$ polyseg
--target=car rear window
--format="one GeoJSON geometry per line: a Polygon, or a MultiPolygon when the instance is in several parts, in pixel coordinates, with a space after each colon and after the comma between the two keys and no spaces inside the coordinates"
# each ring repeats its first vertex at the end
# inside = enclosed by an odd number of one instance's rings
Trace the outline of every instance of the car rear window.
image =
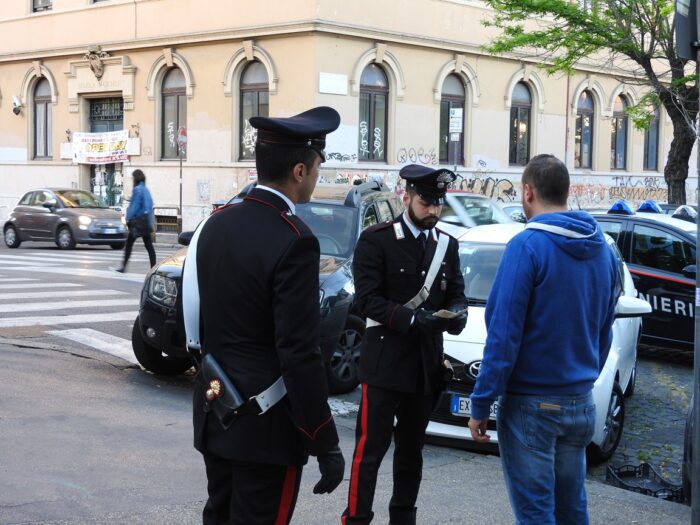
{"type": "Polygon", "coordinates": [[[309,227],[319,241],[321,254],[342,257],[350,257],[355,247],[356,231],[355,208],[351,208],[326,204],[310,202],[296,205],[296,213],[309,227]]]}
{"type": "Polygon", "coordinates": [[[465,294],[471,302],[486,302],[493,284],[496,273],[505,249],[504,244],[462,242],[459,248],[460,265],[465,283],[465,294]]]}

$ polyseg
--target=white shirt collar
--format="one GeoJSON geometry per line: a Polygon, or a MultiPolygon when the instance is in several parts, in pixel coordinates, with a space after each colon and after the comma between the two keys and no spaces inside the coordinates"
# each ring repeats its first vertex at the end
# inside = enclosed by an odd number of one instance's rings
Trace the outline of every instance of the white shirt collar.
{"type": "Polygon", "coordinates": [[[416,239],[420,233],[425,233],[427,240],[430,236],[430,230],[421,230],[414,225],[410,219],[408,215],[407,211],[404,211],[403,218],[405,223],[409,229],[416,239]]]}
{"type": "Polygon", "coordinates": [[[275,194],[280,197],[285,201],[289,208],[292,214],[295,214],[295,206],[293,202],[285,195],[279,191],[272,188],[264,185],[258,184],[256,188],[265,190],[275,194]]]}

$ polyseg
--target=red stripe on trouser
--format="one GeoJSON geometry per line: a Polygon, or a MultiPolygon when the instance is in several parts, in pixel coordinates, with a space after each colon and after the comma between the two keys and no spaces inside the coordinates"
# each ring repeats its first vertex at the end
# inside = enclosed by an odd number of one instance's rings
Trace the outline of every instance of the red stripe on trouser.
{"type": "Polygon", "coordinates": [[[367,397],[368,384],[362,384],[362,393],[360,421],[361,427],[361,434],[357,442],[351,473],[348,510],[350,516],[354,516],[357,512],[358,494],[359,476],[360,465],[362,461],[367,437],[367,420],[368,416],[367,397]]]}
{"type": "Polygon", "coordinates": [[[278,513],[275,523],[275,525],[287,525],[294,498],[296,485],[297,471],[296,467],[292,466],[288,466],[284,480],[278,513]]]}

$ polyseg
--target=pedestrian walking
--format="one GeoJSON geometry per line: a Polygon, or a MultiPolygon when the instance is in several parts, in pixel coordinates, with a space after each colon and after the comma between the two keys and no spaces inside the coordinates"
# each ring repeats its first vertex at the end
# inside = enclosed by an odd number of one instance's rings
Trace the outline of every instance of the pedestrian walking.
{"type": "Polygon", "coordinates": [[[605,362],[611,343],[615,304],[621,289],[616,260],[595,220],[585,211],[568,211],[569,174],[565,165],[553,155],[538,155],[528,163],[522,176],[522,204],[529,223],[506,247],[488,299],[485,314],[488,333],[483,358],[471,401],[470,431],[475,442],[487,442],[486,426],[491,405],[499,398],[497,417],[498,441],[506,485],[517,523],[521,525],[588,524],[587,502],[584,484],[586,472],[585,449],[592,437],[595,418],[592,388],[605,362]]]}
{"type": "Polygon", "coordinates": [[[448,186],[457,177],[449,170],[410,165],[401,169],[400,176],[407,181],[404,197],[405,212],[398,219],[368,228],[361,235],[354,254],[353,269],[355,288],[355,305],[360,313],[367,318],[367,329],[362,345],[359,371],[362,393],[356,428],[356,443],[352,466],[347,507],[342,516],[342,524],[369,524],[373,518],[373,502],[378,470],[394,434],[393,492],[389,507],[391,525],[416,524],[416,502],[422,474],[422,450],[429,417],[443,382],[443,331],[458,335],[466,325],[466,301],[456,240],[435,228],[448,186]],[[452,320],[439,317],[433,313],[445,309],[459,312],[452,320]]]}
{"type": "Polygon", "coordinates": [[[126,219],[129,232],[125,246],[123,262],[119,267],[111,268],[115,271],[122,273],[125,271],[131,254],[134,242],[140,237],[143,241],[149,256],[150,266],[153,267],[156,263],[156,256],[151,237],[154,228],[153,203],[152,197],[149,190],[146,185],[146,177],[142,170],[137,169],[132,172],[133,187],[131,200],[127,209],[126,219]]]}
{"type": "Polygon", "coordinates": [[[309,201],[316,184],[324,157],[325,136],[339,127],[339,114],[329,107],[319,107],[289,118],[250,118],[250,124],[257,129],[256,150],[257,185],[240,203],[218,209],[194,232],[183,274],[183,304],[188,346],[201,349],[203,355],[193,394],[194,447],[203,454],[208,482],[208,499],[203,512],[203,524],[266,525],[290,523],[295,506],[303,467],[310,455],[316,456],[321,474],[313,493],[331,493],[343,479],[344,462],[335,425],[328,403],[325,371],[320,352],[319,267],[319,242],[295,211],[295,204],[309,201]]]}

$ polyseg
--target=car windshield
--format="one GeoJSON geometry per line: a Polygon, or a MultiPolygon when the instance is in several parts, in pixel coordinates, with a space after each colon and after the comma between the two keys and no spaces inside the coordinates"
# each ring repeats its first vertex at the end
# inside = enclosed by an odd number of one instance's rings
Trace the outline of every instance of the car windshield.
{"type": "Polygon", "coordinates": [[[505,249],[505,244],[462,242],[459,248],[460,265],[465,283],[465,294],[471,304],[478,303],[485,304],[493,284],[497,269],[505,249]]]}
{"type": "Polygon", "coordinates": [[[324,203],[311,202],[296,205],[296,213],[309,227],[319,240],[321,254],[347,258],[350,257],[355,246],[356,230],[355,209],[342,206],[324,203]]]}
{"type": "Polygon", "coordinates": [[[66,207],[77,208],[107,208],[106,204],[96,195],[86,191],[75,190],[56,191],[57,196],[66,207]]]}
{"type": "Polygon", "coordinates": [[[505,224],[513,222],[504,211],[497,207],[494,203],[487,199],[466,195],[455,195],[456,198],[463,207],[466,213],[473,221],[475,226],[494,224],[505,224]]]}

